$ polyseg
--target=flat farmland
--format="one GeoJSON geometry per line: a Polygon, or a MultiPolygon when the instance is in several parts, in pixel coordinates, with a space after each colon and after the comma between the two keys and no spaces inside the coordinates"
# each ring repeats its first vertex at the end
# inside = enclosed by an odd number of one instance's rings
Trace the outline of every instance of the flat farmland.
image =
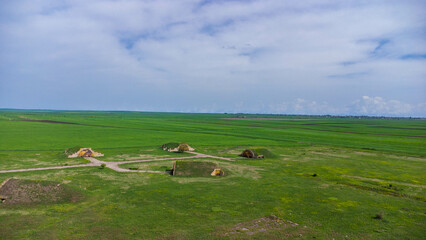
{"type": "Polygon", "coordinates": [[[81,167],[33,171],[0,173],[0,183],[11,178],[31,181],[55,183],[66,186],[68,195],[75,192],[78,200],[72,201],[63,200],[17,204],[0,203],[0,239],[246,239],[423,239],[426,225],[426,121],[418,119],[347,118],[303,116],[250,115],[242,114],[192,114],[176,113],[1,110],[0,115],[0,171],[31,168],[69,166],[90,163],[85,158],[67,158],[64,154],[65,149],[77,146],[89,147],[106,155],[97,159],[107,162],[118,161],[123,169],[165,171],[161,173],[118,172],[106,167],[81,167]],[[166,159],[194,156],[189,153],[172,153],[162,150],[159,146],[169,142],[187,142],[197,153],[224,158],[195,158],[190,160],[211,162],[225,170],[224,177],[210,177],[172,176],[166,172],[172,169],[174,161],[166,159]],[[270,155],[262,159],[246,159],[238,156],[244,149],[267,149],[270,155]]]}

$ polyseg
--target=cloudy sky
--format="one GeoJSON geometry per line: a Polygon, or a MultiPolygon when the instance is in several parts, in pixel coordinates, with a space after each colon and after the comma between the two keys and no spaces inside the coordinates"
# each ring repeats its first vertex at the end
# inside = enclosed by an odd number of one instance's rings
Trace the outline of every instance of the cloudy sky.
{"type": "Polygon", "coordinates": [[[0,0],[0,108],[159,111],[194,112],[243,112],[254,113],[419,116],[426,117],[426,0],[346,0],[306,0],[302,1],[284,0],[114,0],[110,1],[86,0],[0,0]]]}

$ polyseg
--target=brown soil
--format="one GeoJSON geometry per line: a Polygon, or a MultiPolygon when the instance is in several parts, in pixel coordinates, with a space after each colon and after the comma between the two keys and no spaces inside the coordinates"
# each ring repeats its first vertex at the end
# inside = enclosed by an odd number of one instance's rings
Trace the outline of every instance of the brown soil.
{"type": "Polygon", "coordinates": [[[27,180],[13,179],[9,179],[4,182],[0,189],[0,196],[5,199],[0,205],[38,204],[54,203],[63,202],[77,202],[83,198],[82,194],[61,183],[52,182],[48,181],[37,181],[27,180]]]}

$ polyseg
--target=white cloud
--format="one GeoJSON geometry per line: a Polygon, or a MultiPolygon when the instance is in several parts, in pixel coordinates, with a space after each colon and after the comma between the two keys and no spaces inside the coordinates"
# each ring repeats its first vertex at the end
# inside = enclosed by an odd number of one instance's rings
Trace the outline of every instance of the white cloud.
{"type": "Polygon", "coordinates": [[[269,107],[268,112],[283,114],[310,114],[314,115],[323,114],[340,114],[342,109],[337,109],[326,102],[322,102],[312,101],[300,98],[295,99],[295,100],[287,102],[283,102],[279,104],[270,104],[269,107]]]}
{"type": "Polygon", "coordinates": [[[422,103],[417,105],[413,105],[396,100],[387,100],[381,97],[375,97],[363,96],[361,99],[354,101],[352,107],[351,105],[352,111],[356,114],[363,115],[386,116],[421,116],[426,113],[426,103],[422,103]]]}
{"type": "MultiPolygon", "coordinates": [[[[145,1],[141,0],[113,1],[8,1],[0,10],[0,107],[83,108],[79,88],[83,85],[101,89],[93,94],[100,101],[90,103],[96,109],[139,109],[143,106],[156,111],[177,109],[182,106],[194,112],[226,105],[236,111],[240,102],[264,112],[287,111],[298,113],[339,113],[356,98],[363,95],[378,96],[388,99],[404,99],[412,108],[410,113],[384,106],[379,109],[365,106],[367,114],[383,111],[393,114],[408,114],[419,110],[418,103],[425,102],[426,68],[424,59],[404,60],[399,57],[406,54],[426,54],[424,1],[343,1],[331,0],[287,1],[275,0],[241,1],[210,1],[206,4],[196,0],[170,1],[145,1]],[[381,41],[388,41],[378,54],[373,53],[381,41]],[[170,101],[176,103],[176,108],[169,106],[170,101]]],[[[359,105],[366,104],[366,100],[360,100],[359,105]]],[[[351,109],[361,112],[362,107],[351,109]]]]}

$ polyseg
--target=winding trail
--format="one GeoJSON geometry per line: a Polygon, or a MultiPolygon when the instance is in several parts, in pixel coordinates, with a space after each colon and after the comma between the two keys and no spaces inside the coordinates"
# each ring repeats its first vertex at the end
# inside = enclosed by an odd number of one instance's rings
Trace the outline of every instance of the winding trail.
{"type": "Polygon", "coordinates": [[[92,157],[85,157],[86,161],[87,159],[91,163],[66,166],[59,166],[36,168],[19,169],[7,170],[0,170],[0,173],[7,173],[20,172],[35,171],[46,170],[61,169],[81,167],[100,167],[103,163],[106,167],[118,172],[130,172],[153,173],[170,173],[167,171],[163,171],[141,170],[132,170],[119,167],[120,163],[121,164],[143,162],[160,161],[189,159],[198,158],[211,158],[229,161],[234,161],[233,159],[227,158],[210,155],[194,152],[187,152],[195,155],[194,156],[180,157],[165,158],[151,159],[140,160],[122,161],[116,161],[112,162],[106,161],[102,161],[92,157]]]}

